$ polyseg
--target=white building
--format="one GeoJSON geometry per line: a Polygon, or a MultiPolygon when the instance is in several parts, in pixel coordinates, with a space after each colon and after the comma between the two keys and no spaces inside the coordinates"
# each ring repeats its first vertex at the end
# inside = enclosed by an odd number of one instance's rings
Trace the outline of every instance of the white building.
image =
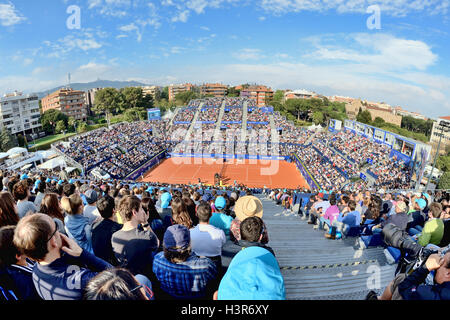
{"type": "Polygon", "coordinates": [[[11,134],[30,134],[39,132],[42,126],[40,119],[39,100],[37,95],[25,95],[21,92],[16,91],[13,93],[7,94],[0,98],[0,126],[1,128],[5,127],[10,130],[11,134]]]}

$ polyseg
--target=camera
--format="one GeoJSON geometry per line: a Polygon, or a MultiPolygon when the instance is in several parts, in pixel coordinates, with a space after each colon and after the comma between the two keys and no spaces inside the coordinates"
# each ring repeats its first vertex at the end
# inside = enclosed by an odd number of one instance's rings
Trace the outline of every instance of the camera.
{"type": "Polygon", "coordinates": [[[422,266],[431,254],[438,253],[438,251],[425,248],[413,241],[407,233],[392,223],[389,223],[383,228],[382,233],[383,240],[386,245],[392,247],[399,249],[401,252],[401,257],[395,274],[402,273],[406,273],[408,274],[422,266]]]}

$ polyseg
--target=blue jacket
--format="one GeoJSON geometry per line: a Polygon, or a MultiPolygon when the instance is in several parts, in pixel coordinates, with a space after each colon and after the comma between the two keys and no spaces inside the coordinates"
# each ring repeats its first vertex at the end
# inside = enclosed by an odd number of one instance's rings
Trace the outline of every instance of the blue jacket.
{"type": "Polygon", "coordinates": [[[92,231],[90,223],[88,218],[80,214],[74,215],[67,215],[65,218],[65,225],[67,233],[69,237],[74,239],[80,247],[89,252],[93,254],[94,253],[92,245],[92,231]]]}
{"type": "Polygon", "coordinates": [[[424,265],[407,277],[404,281],[400,283],[398,287],[400,295],[406,300],[450,300],[450,282],[446,282],[442,284],[430,285],[424,284],[425,280],[429,273],[428,269],[424,265]]]}
{"type": "Polygon", "coordinates": [[[114,267],[105,261],[83,250],[81,256],[76,258],[66,254],[64,254],[58,259],[47,265],[41,265],[37,262],[33,270],[33,281],[37,291],[41,298],[45,300],[82,300],[83,290],[89,281],[99,272],[114,267]]]}

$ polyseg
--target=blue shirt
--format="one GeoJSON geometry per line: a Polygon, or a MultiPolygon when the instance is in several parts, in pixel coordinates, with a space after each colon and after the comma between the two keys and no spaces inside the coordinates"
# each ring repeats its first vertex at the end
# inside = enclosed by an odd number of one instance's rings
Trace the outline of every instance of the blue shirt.
{"type": "Polygon", "coordinates": [[[350,226],[350,227],[359,226],[361,223],[361,217],[360,212],[356,211],[352,211],[348,213],[347,213],[344,218],[342,213],[340,214],[337,221],[339,221],[350,226]]]}
{"type": "Polygon", "coordinates": [[[41,298],[45,300],[81,300],[83,294],[83,290],[91,278],[97,275],[97,273],[113,267],[108,263],[83,249],[81,256],[77,258],[64,254],[58,259],[47,265],[42,265],[36,263],[33,270],[33,281],[36,289],[41,298]]]}
{"type": "Polygon", "coordinates": [[[191,299],[204,297],[207,293],[207,285],[217,277],[217,269],[215,264],[208,258],[201,258],[193,254],[185,261],[180,263],[172,263],[165,258],[164,252],[160,252],[154,257],[153,266],[153,271],[160,284],[161,289],[173,297],[179,299],[191,299]]]}
{"type": "Polygon", "coordinates": [[[231,223],[234,219],[232,217],[222,213],[213,213],[211,218],[210,219],[209,224],[224,231],[225,235],[227,239],[230,239],[230,231],[231,223]]]}

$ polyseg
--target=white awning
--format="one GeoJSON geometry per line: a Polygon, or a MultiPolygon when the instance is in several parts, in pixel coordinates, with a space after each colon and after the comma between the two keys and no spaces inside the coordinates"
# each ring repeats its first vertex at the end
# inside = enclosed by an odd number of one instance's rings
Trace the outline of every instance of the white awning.
{"type": "Polygon", "coordinates": [[[52,159],[38,166],[41,169],[53,169],[59,167],[65,167],[66,165],[65,161],[63,157],[59,157],[52,159]]]}
{"type": "Polygon", "coordinates": [[[24,166],[20,169],[22,170],[26,170],[33,166],[33,164],[28,164],[24,166]]]}
{"type": "Polygon", "coordinates": [[[7,154],[10,155],[23,153],[27,153],[29,151],[26,148],[16,147],[14,148],[13,148],[7,151],[7,154]]]}
{"type": "Polygon", "coordinates": [[[74,167],[68,167],[66,169],[65,167],[65,171],[68,173],[70,173],[78,168],[74,167]]]}

